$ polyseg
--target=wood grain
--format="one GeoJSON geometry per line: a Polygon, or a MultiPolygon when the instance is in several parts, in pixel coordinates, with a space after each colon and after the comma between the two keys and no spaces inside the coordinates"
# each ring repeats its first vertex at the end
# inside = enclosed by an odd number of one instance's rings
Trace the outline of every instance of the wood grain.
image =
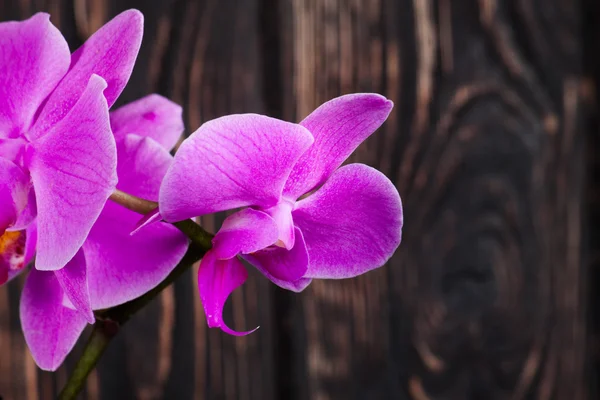
{"type": "MultiPolygon", "coordinates": [[[[255,273],[227,304],[224,318],[239,330],[261,325],[256,334],[237,339],[206,327],[192,270],[123,329],[88,383],[82,399],[459,399],[593,399],[598,395],[598,260],[598,156],[598,50],[600,7],[592,0],[125,0],[0,0],[0,20],[23,19],[38,11],[48,11],[74,49],[109,18],[128,8],[139,8],[145,15],[145,38],[132,79],[115,107],[155,91],[183,105],[188,133],[208,120],[228,113],[257,112],[297,122],[324,101],[343,93],[375,91],[392,99],[396,105],[386,124],[350,157],[350,162],[362,162],[382,170],[396,185],[404,200],[405,222],[402,245],[387,266],[350,281],[315,281],[304,293],[294,294],[279,289],[255,273]]],[[[37,371],[27,351],[17,318],[21,279],[0,289],[0,395],[6,399],[51,399],[57,394],[82,348],[79,344],[56,375],[37,371]]],[[[225,215],[201,218],[206,229],[217,230],[225,215]]]]}

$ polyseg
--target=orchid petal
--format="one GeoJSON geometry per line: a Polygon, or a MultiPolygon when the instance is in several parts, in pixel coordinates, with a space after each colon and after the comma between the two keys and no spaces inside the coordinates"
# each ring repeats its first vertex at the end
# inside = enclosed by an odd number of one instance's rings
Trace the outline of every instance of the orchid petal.
{"type": "Polygon", "coordinates": [[[50,15],[43,13],[38,13],[23,22],[6,22],[0,23],[0,137],[17,137],[25,133],[31,125],[39,106],[52,91],[63,77],[69,68],[70,58],[70,52],[67,43],[57,28],[50,23],[50,15]]]}
{"type": "Polygon", "coordinates": [[[135,134],[152,138],[163,146],[166,150],[171,150],[175,145],[181,136],[184,130],[184,126],[182,118],[182,108],[175,103],[157,94],[153,94],[128,104],[110,113],[111,126],[117,142],[123,138],[126,134],[135,134]]]}
{"type": "Polygon", "coordinates": [[[124,88],[130,77],[141,43],[143,32],[143,16],[138,10],[127,10],[116,16],[97,31],[77,50],[73,53],[69,70],[54,92],[50,96],[42,110],[31,134],[32,140],[41,136],[53,125],[62,119],[76,103],[85,90],[91,76],[95,74],[103,78],[108,83],[104,93],[108,107],[112,106],[124,88]]]}
{"type": "Polygon", "coordinates": [[[149,225],[132,236],[130,232],[139,218],[138,214],[109,201],[90,233],[83,246],[88,262],[89,283],[93,309],[99,309],[112,307],[141,296],[159,284],[174,268],[184,255],[188,245],[187,238],[174,226],[161,222],[149,225]]]}
{"type": "Polygon", "coordinates": [[[71,303],[86,319],[88,323],[93,324],[95,320],[91,305],[90,294],[88,283],[88,279],[86,271],[86,258],[82,250],[79,250],[73,258],[61,269],[55,271],[55,275],[61,286],[65,294],[71,303]]]}
{"type": "MultiPolygon", "coordinates": [[[[93,309],[112,307],[140,296],[156,286],[171,272],[184,255],[189,243],[185,235],[172,225],[160,222],[148,226],[134,235],[129,234],[141,216],[109,200],[95,224],[83,246],[88,262],[88,272],[93,309]]],[[[128,134],[118,145],[118,161],[119,189],[131,194],[150,200],[157,200],[161,180],[170,164],[172,157],[166,149],[152,139],[128,134]]]]}
{"type": "Polygon", "coordinates": [[[323,104],[303,120],[300,124],[305,127],[313,134],[315,141],[313,145],[299,160],[291,173],[288,181],[284,190],[284,195],[295,199],[319,186],[343,163],[360,144],[382,125],[387,118],[393,106],[391,101],[380,95],[359,93],[342,96],[331,100],[323,104]]]}
{"type": "Polygon", "coordinates": [[[24,337],[36,363],[42,370],[55,371],[62,363],[75,344],[86,325],[86,320],[79,312],[63,305],[64,293],[53,272],[43,272],[32,269],[27,277],[21,296],[20,317],[24,337]]]}
{"type": "Polygon", "coordinates": [[[216,258],[221,260],[233,258],[238,254],[248,254],[265,248],[276,243],[278,236],[278,228],[276,223],[268,214],[257,210],[246,208],[226,218],[221,227],[213,239],[213,253],[216,258]]]}
{"type": "Polygon", "coordinates": [[[268,278],[280,286],[282,281],[290,283],[295,282],[304,277],[309,265],[309,257],[302,232],[297,228],[295,228],[296,241],[294,246],[290,251],[279,247],[272,247],[250,254],[242,256],[268,278]]]}
{"type": "Polygon", "coordinates": [[[0,236],[8,228],[12,226],[17,222],[19,215],[26,206],[28,197],[28,193],[30,186],[29,178],[20,167],[10,161],[0,157],[0,236]]]}
{"type": "Polygon", "coordinates": [[[383,265],[392,255],[400,243],[403,218],[401,201],[398,192],[390,180],[380,172],[363,164],[349,164],[337,170],[323,186],[313,194],[298,202],[293,214],[296,226],[302,229],[310,257],[309,268],[305,276],[312,278],[347,278],[356,276],[383,265]]]}
{"type": "Polygon", "coordinates": [[[25,247],[24,264],[27,265],[32,261],[35,255],[37,242],[37,224],[35,221],[27,227],[25,231],[26,239],[25,247]]]}
{"type": "Polygon", "coordinates": [[[279,230],[278,238],[279,242],[288,250],[292,249],[294,247],[295,239],[295,232],[292,214],[292,210],[294,206],[294,203],[284,199],[274,206],[263,211],[270,215],[275,221],[279,230]]]}
{"type": "Polygon", "coordinates": [[[25,191],[29,193],[26,195],[21,197],[20,204],[26,203],[25,204],[19,213],[17,219],[11,227],[6,230],[14,231],[26,229],[34,220],[37,215],[37,208],[36,203],[35,192],[33,187],[31,183],[31,179],[27,176],[27,184],[28,190],[25,191]]]}
{"type": "Polygon", "coordinates": [[[54,270],[62,268],[75,254],[82,244],[116,184],[116,147],[110,127],[106,102],[101,93],[107,85],[102,78],[93,75],[86,90],[71,111],[43,137],[32,144],[29,168],[36,193],[38,230],[39,234],[36,268],[42,270],[54,270]]]}
{"type": "Polygon", "coordinates": [[[201,260],[198,272],[198,285],[200,297],[204,308],[208,326],[212,328],[217,327],[232,335],[239,336],[250,334],[258,328],[244,332],[238,332],[233,330],[226,325],[222,318],[223,308],[227,299],[232,292],[246,281],[248,275],[246,270],[242,263],[236,258],[225,260],[217,260],[213,251],[208,251],[201,260]]]}
{"type": "Polygon", "coordinates": [[[273,206],[279,201],[284,184],[293,166],[301,155],[311,144],[313,140],[309,132],[303,127],[264,116],[252,114],[242,114],[223,117],[207,122],[182,143],[175,156],[175,160],[162,183],[159,202],[161,214],[166,221],[173,222],[211,213],[250,205],[266,208],[273,206]]]}

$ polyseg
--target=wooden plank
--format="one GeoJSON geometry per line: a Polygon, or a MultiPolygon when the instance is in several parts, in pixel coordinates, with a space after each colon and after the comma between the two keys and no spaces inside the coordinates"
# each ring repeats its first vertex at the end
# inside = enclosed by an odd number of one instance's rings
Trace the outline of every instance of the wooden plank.
{"type": "MultiPolygon", "coordinates": [[[[597,311],[597,275],[592,263],[592,288],[586,285],[585,259],[596,260],[588,251],[582,221],[590,225],[590,239],[597,237],[593,198],[583,209],[584,168],[598,169],[592,151],[586,161],[583,150],[585,129],[597,129],[597,104],[590,100],[599,65],[592,46],[583,58],[580,3],[562,0],[286,0],[173,0],[169,1],[57,0],[0,1],[0,20],[25,18],[37,11],[48,11],[74,49],[115,13],[135,6],[145,14],[145,38],[134,73],[118,105],[156,91],[184,105],[186,126],[191,130],[210,118],[236,112],[260,112],[293,121],[300,120],[319,104],[344,92],[380,91],[395,102],[395,109],[386,124],[356,151],[349,161],[367,163],[386,173],[397,186],[404,200],[406,224],[400,249],[387,266],[353,280],[315,282],[301,295],[280,290],[255,273],[227,304],[225,318],[239,330],[261,325],[260,330],[247,338],[235,338],[207,329],[195,285],[197,267],[128,324],[112,345],[80,397],[88,399],[170,398],[185,399],[362,399],[401,398],[421,399],[586,398],[590,385],[587,376],[597,380],[598,360],[586,360],[588,328],[597,351],[597,315],[588,326],[588,310],[597,311]],[[596,123],[589,128],[581,111],[585,101],[596,123]]],[[[81,344],[56,374],[37,372],[26,350],[17,316],[21,281],[0,290],[0,395],[7,399],[53,399],[73,366],[81,344]]],[[[591,0],[582,2],[587,26],[597,27],[592,11],[598,8],[591,0]]],[[[202,218],[202,224],[214,232],[225,216],[202,218]]]]}
{"type": "Polygon", "coordinates": [[[582,259],[583,134],[580,115],[581,41],[579,30],[579,6],[576,2],[542,1],[470,1],[426,0],[373,2],[369,1],[289,1],[287,20],[295,35],[286,43],[292,46],[293,74],[295,98],[286,105],[287,114],[303,117],[318,104],[343,92],[381,90],[397,104],[389,122],[357,151],[352,160],[374,165],[390,176],[403,196],[406,222],[401,248],[386,268],[348,282],[316,282],[301,295],[306,349],[300,337],[296,342],[296,354],[305,351],[308,389],[297,398],[325,399],[407,397],[416,399],[439,398],[584,398],[586,390],[585,373],[586,329],[582,259]]]}

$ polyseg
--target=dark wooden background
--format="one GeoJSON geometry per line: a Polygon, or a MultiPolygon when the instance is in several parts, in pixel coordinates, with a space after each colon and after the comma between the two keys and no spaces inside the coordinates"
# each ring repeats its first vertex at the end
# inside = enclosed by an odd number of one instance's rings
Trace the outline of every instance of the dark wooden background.
{"type": "MultiPolygon", "coordinates": [[[[239,329],[262,325],[256,333],[240,339],[207,329],[196,290],[194,271],[187,274],[123,329],[90,379],[82,398],[89,399],[445,399],[596,399],[599,374],[600,284],[600,165],[596,95],[600,64],[600,3],[592,0],[19,0],[0,0],[0,20],[23,19],[38,11],[48,11],[74,48],[116,13],[135,6],[146,15],[145,38],[134,73],[119,104],[156,91],[184,105],[186,126],[192,130],[208,119],[231,113],[256,111],[296,122],[321,103],[344,92],[376,91],[392,99],[397,104],[385,126],[358,149],[351,159],[377,167],[394,181],[404,200],[406,223],[401,247],[387,266],[354,280],[314,282],[303,294],[287,293],[255,273],[227,306],[226,318],[239,329]]],[[[0,395],[5,399],[52,399],[64,383],[80,346],[55,375],[37,370],[25,347],[18,320],[20,280],[0,289],[0,395]]],[[[223,219],[206,217],[202,223],[212,231],[223,219]]]]}

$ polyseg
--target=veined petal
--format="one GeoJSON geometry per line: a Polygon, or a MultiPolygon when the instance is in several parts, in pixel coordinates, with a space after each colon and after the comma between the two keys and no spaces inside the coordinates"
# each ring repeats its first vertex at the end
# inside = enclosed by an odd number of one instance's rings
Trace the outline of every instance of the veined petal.
{"type": "Polygon", "coordinates": [[[6,22],[0,23],[0,137],[17,137],[25,133],[32,123],[38,108],[55,87],[67,71],[70,63],[70,52],[67,43],[57,28],[50,23],[50,15],[43,13],[38,13],[23,22],[6,22]]]}
{"type": "Polygon", "coordinates": [[[86,259],[82,250],[80,249],[71,260],[67,263],[65,267],[55,271],[55,275],[61,286],[65,294],[71,303],[84,317],[88,323],[93,324],[95,320],[91,305],[90,294],[88,283],[88,279],[86,271],[86,259]]]}
{"type": "Polygon", "coordinates": [[[174,147],[184,131],[184,124],[182,118],[182,108],[175,103],[157,94],[153,94],[128,104],[110,113],[111,126],[117,142],[123,138],[128,134],[134,134],[151,138],[162,145],[165,149],[170,150],[174,147]]]}
{"type": "Polygon", "coordinates": [[[305,277],[316,278],[350,278],[381,266],[390,258],[400,243],[403,218],[401,201],[398,192],[390,180],[380,172],[363,164],[349,164],[338,169],[322,187],[313,194],[298,202],[293,214],[295,224],[303,232],[310,259],[310,264],[305,277]]]}
{"type": "Polygon", "coordinates": [[[172,222],[220,211],[252,205],[263,208],[271,207],[279,201],[283,187],[291,169],[298,159],[312,143],[312,135],[304,128],[298,125],[255,114],[243,114],[226,116],[207,122],[182,143],[175,156],[175,160],[162,183],[159,201],[160,213],[166,221],[172,222]]]}
{"type": "MultiPolygon", "coordinates": [[[[173,160],[173,158],[167,150],[156,141],[149,137],[140,136],[136,134],[128,134],[117,144],[117,169],[118,181],[117,188],[127,193],[152,201],[157,201],[158,199],[161,182],[173,160]]],[[[138,213],[138,220],[141,216],[138,213]]]]}
{"type": "Polygon", "coordinates": [[[28,275],[21,295],[20,312],[20,319],[25,339],[36,363],[42,370],[55,371],[62,363],[75,344],[86,325],[86,320],[79,312],[63,305],[64,293],[53,272],[43,272],[32,269],[28,275]]]}
{"type": "Polygon", "coordinates": [[[201,261],[198,272],[198,285],[200,297],[204,308],[208,326],[212,328],[216,327],[220,328],[227,333],[237,336],[243,336],[251,333],[258,328],[245,332],[234,331],[225,324],[222,318],[223,308],[227,299],[232,292],[246,281],[247,277],[247,272],[244,266],[236,257],[226,260],[217,260],[213,251],[208,251],[201,261]]]}
{"type": "Polygon", "coordinates": [[[32,144],[29,167],[36,195],[38,232],[38,243],[36,268],[42,270],[54,270],[62,268],[75,254],[82,245],[90,230],[116,185],[116,147],[109,124],[108,109],[102,92],[107,85],[102,78],[93,75],[86,90],[70,112],[44,136],[32,144]]]}
{"type": "Polygon", "coordinates": [[[301,157],[291,173],[288,181],[284,190],[284,195],[295,199],[321,185],[351,154],[360,144],[382,125],[387,118],[393,107],[393,103],[381,95],[366,93],[361,93],[341,96],[323,104],[303,120],[300,124],[305,127],[313,134],[315,141],[309,150],[301,157]]]}
{"type": "Polygon", "coordinates": [[[212,240],[214,257],[221,260],[233,258],[238,254],[248,254],[265,248],[276,243],[278,236],[278,227],[274,220],[267,214],[261,211],[246,208],[226,218],[222,226],[212,240]]]}
{"type": "Polygon", "coordinates": [[[309,266],[309,257],[302,232],[297,227],[295,234],[296,238],[294,246],[290,251],[280,247],[272,247],[250,254],[242,256],[274,283],[287,289],[293,288],[299,286],[292,283],[304,278],[309,266]]]}
{"type": "Polygon", "coordinates": [[[15,225],[18,219],[20,214],[26,206],[28,197],[28,192],[30,188],[30,180],[20,167],[10,161],[0,157],[0,236],[8,228],[15,225]]]}
{"type": "Polygon", "coordinates": [[[149,225],[134,235],[129,235],[140,216],[135,213],[109,201],[90,233],[83,247],[88,263],[90,293],[93,309],[102,309],[121,304],[140,296],[158,285],[174,268],[184,255],[188,245],[187,238],[174,226],[161,222],[149,225]]]}
{"type": "Polygon", "coordinates": [[[86,88],[91,76],[95,74],[101,77],[108,83],[104,93],[108,106],[112,106],[124,88],[130,77],[141,43],[143,32],[143,16],[139,11],[131,9],[123,12],[107,23],[96,32],[72,55],[70,68],[66,75],[48,99],[39,116],[30,137],[34,139],[44,135],[49,128],[63,118],[76,103],[86,88]]]}
{"type": "Polygon", "coordinates": [[[31,183],[31,179],[27,176],[28,185],[27,183],[28,188],[24,207],[18,214],[17,219],[11,227],[6,230],[14,231],[26,229],[34,220],[37,214],[37,208],[36,203],[35,192],[33,187],[31,183]]]}
{"type": "MultiPolygon", "coordinates": [[[[92,229],[83,247],[88,263],[88,271],[90,291],[93,309],[108,308],[136,298],[158,285],[173,269],[184,255],[188,245],[188,241],[185,235],[172,225],[160,222],[149,225],[132,236],[130,233],[141,216],[109,200],[92,229]]],[[[168,151],[152,139],[128,134],[118,145],[118,157],[119,189],[150,200],[157,200],[160,183],[172,159],[168,151]]]]}

